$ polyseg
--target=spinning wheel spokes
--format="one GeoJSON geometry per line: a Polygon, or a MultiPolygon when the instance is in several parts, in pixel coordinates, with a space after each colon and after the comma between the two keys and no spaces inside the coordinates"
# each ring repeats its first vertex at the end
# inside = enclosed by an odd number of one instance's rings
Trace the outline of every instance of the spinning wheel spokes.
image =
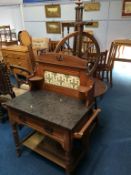
{"type": "Polygon", "coordinates": [[[80,57],[82,59],[86,59],[88,63],[87,64],[87,71],[89,74],[93,74],[96,69],[100,54],[100,49],[98,44],[95,38],[90,34],[86,32],[83,32],[81,33],[77,31],[75,32],[70,34],[65,37],[60,41],[56,47],[55,51],[56,53],[60,52],[67,55],[74,55],[80,57]]]}

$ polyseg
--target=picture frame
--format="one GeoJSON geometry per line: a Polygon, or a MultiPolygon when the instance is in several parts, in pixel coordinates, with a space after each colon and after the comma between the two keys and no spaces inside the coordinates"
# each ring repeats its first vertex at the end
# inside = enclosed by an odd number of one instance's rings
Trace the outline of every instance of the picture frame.
{"type": "Polygon", "coordinates": [[[84,3],[84,11],[99,11],[100,9],[100,2],[87,2],[89,3],[84,3]]]}
{"type": "Polygon", "coordinates": [[[61,11],[60,4],[49,4],[51,5],[47,4],[49,5],[45,5],[45,14],[46,18],[60,18],[61,16],[61,11]]]}
{"type": "Polygon", "coordinates": [[[85,25],[85,27],[90,28],[88,27],[94,28],[98,28],[99,26],[99,22],[97,21],[89,21],[91,22],[87,22],[85,25]]]}
{"type": "Polygon", "coordinates": [[[56,22],[52,21],[54,22],[46,22],[46,27],[47,33],[54,34],[61,34],[61,23],[60,22],[56,22]]]}
{"type": "Polygon", "coordinates": [[[131,0],[123,0],[122,11],[122,16],[131,16],[131,0]]]}

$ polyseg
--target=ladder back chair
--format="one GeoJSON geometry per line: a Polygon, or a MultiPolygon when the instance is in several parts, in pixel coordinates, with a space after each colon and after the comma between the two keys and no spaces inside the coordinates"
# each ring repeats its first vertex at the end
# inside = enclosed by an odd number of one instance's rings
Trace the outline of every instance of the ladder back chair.
{"type": "Polygon", "coordinates": [[[102,62],[98,65],[97,70],[100,74],[100,72],[102,73],[102,77],[101,77],[103,81],[105,79],[108,83],[109,81],[109,83],[112,88],[112,72],[114,64],[115,57],[116,55],[117,47],[112,41],[110,49],[108,54],[107,55],[107,51],[103,52],[101,55],[101,59],[105,60],[104,59],[106,60],[103,62],[105,64],[101,64],[102,62]]]}

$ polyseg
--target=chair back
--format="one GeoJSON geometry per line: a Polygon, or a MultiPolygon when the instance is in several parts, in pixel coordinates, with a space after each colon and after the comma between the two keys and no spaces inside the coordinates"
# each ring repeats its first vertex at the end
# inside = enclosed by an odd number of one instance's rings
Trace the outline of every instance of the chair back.
{"type": "Polygon", "coordinates": [[[0,95],[7,95],[8,94],[12,97],[10,98],[14,98],[15,97],[15,93],[13,92],[12,87],[9,76],[9,71],[6,64],[4,62],[0,61],[0,95]]]}
{"type": "Polygon", "coordinates": [[[20,31],[19,34],[19,40],[21,44],[21,45],[26,46],[27,46],[29,53],[32,66],[33,73],[35,70],[35,57],[33,52],[32,43],[32,39],[28,32],[24,30],[22,31],[20,31]]]}
{"type": "Polygon", "coordinates": [[[114,64],[114,62],[116,54],[117,49],[117,45],[115,45],[112,41],[111,45],[108,57],[107,64],[111,69],[113,68],[114,64]]]}
{"type": "Polygon", "coordinates": [[[107,61],[107,57],[108,51],[106,50],[102,52],[100,52],[99,63],[98,61],[98,66],[102,66],[101,67],[106,65],[107,61]]]}

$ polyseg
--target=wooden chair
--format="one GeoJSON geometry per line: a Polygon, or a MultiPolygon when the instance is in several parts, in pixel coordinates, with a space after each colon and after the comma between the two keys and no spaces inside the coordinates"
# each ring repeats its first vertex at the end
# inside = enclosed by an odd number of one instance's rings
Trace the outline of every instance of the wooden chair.
{"type": "MultiPolygon", "coordinates": [[[[5,107],[4,103],[8,100],[16,97],[17,96],[22,94],[28,91],[29,90],[29,86],[26,86],[25,90],[24,88],[20,88],[16,87],[11,84],[10,75],[10,71],[7,66],[3,61],[0,61],[0,109],[2,110],[3,106],[5,109],[5,107]]],[[[0,115],[0,120],[3,120],[2,111],[1,111],[0,110],[1,117],[0,115]]]]}
{"type": "Polygon", "coordinates": [[[32,45],[32,39],[28,32],[24,30],[23,31],[19,31],[18,35],[18,39],[20,43],[20,45],[25,46],[26,46],[29,52],[29,57],[31,65],[32,71],[30,71],[22,67],[14,65],[10,65],[11,72],[12,72],[15,77],[15,78],[17,82],[18,87],[22,86],[20,85],[24,83],[25,84],[27,84],[29,76],[33,75],[35,70],[35,56],[33,52],[32,45]],[[20,76],[18,72],[20,72],[17,70],[21,70],[23,76],[20,76]],[[24,75],[23,73],[24,71],[24,75]]]}
{"type": "Polygon", "coordinates": [[[51,40],[50,38],[49,43],[49,52],[54,52],[54,51],[56,47],[59,42],[60,41],[51,40]]]}
{"type": "Polygon", "coordinates": [[[100,77],[104,80],[105,79],[108,83],[109,81],[109,83],[112,88],[112,72],[114,64],[115,56],[116,56],[117,46],[112,42],[109,52],[108,56],[106,51],[103,53],[102,53],[101,57],[105,57],[102,59],[105,59],[105,63],[103,64],[99,64],[97,68],[97,70],[98,72],[102,72],[102,77],[100,77]],[[107,59],[106,57],[107,54],[107,59]]]}
{"type": "Polygon", "coordinates": [[[36,58],[35,60],[35,56],[33,52],[32,43],[32,39],[28,32],[25,30],[21,31],[20,30],[19,36],[19,40],[21,44],[22,45],[27,47],[28,48],[31,61],[32,69],[34,73],[35,70],[36,65],[35,67],[36,64],[35,63],[36,58]]]}
{"type": "Polygon", "coordinates": [[[107,55],[108,51],[106,50],[102,52],[100,52],[100,55],[98,65],[96,71],[96,75],[95,76],[100,79],[103,80],[104,78],[104,71],[102,70],[106,64],[107,62],[107,55]]]}
{"type": "Polygon", "coordinates": [[[32,43],[33,51],[34,49],[37,53],[37,55],[39,55],[47,53],[49,50],[49,42],[50,42],[49,38],[45,37],[41,38],[32,38],[32,43]]]}

